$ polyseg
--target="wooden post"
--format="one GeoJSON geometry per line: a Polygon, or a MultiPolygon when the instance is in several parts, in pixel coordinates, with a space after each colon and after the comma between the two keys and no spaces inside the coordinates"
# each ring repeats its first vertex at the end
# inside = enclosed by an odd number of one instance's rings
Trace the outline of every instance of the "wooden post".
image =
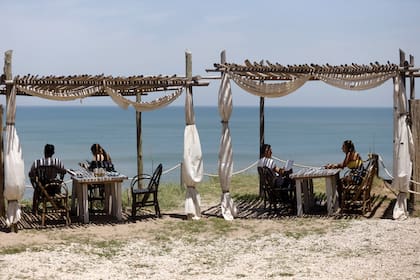
{"type": "MultiPolygon", "coordinates": [[[[265,106],[265,101],[264,97],[260,97],[260,130],[259,149],[258,154],[260,159],[263,155],[261,154],[261,150],[263,145],[265,141],[265,131],[264,133],[265,127],[265,117],[264,110],[265,106]]],[[[259,196],[263,198],[264,192],[263,188],[260,181],[259,192],[259,196]]]]}
{"type": "MultiPolygon", "coordinates": [[[[136,120],[137,134],[136,132],[137,140],[137,175],[143,174],[143,163],[142,142],[142,113],[137,111],[136,112],[136,120]]],[[[140,102],[141,100],[141,93],[136,94],[136,102],[140,102]]],[[[139,179],[138,184],[138,188],[141,188],[141,183],[139,179]]]]}
{"type": "MultiPolygon", "coordinates": [[[[414,100],[415,98],[415,78],[412,73],[410,76],[410,100],[414,100]]],[[[410,57],[410,66],[414,67],[414,58],[411,54],[410,57]]]]}
{"type": "MultiPolygon", "coordinates": [[[[0,216],[5,216],[5,208],[4,189],[4,167],[3,138],[3,133],[0,133],[0,216]]],[[[0,105],[0,132],[4,131],[3,130],[3,107],[4,106],[0,105]]]]}
{"type": "MultiPolygon", "coordinates": [[[[415,99],[415,79],[412,72],[411,74],[410,72],[410,89],[409,110],[409,114],[411,122],[411,130],[417,130],[416,133],[416,137],[413,137],[414,141],[414,147],[419,147],[418,138],[418,133],[417,135],[418,128],[415,127],[416,123],[413,123],[413,117],[416,113],[416,109],[411,108],[413,107],[412,103],[415,99]]],[[[416,202],[416,196],[414,193],[410,193],[409,199],[410,203],[412,206],[412,211],[414,212],[416,207],[415,206],[416,202]]],[[[416,173],[415,167],[416,169],[416,160],[414,157],[413,162],[413,172],[412,177],[414,181],[419,182],[419,181],[415,179],[414,180],[416,173]]],[[[409,188],[413,191],[420,190],[415,184],[411,183],[409,188]]],[[[409,64],[412,68],[414,65],[414,56],[410,55],[409,58],[410,59],[409,64]]],[[[420,163],[417,159],[417,167],[419,163],[420,163]]],[[[417,106],[417,109],[420,109],[420,107],[417,106]]],[[[417,176],[419,173],[417,169],[417,171],[417,176]]],[[[420,198],[420,196],[417,197],[418,198],[420,198]]],[[[413,156],[416,157],[417,155],[413,156]]],[[[418,175],[417,178],[418,179],[418,175]]]]}
{"type": "MultiPolygon", "coordinates": [[[[418,151],[418,147],[420,147],[420,99],[415,100],[410,100],[410,106],[411,110],[410,114],[412,122],[412,126],[411,126],[414,144],[414,151],[416,151],[413,160],[413,172],[412,177],[414,182],[420,182],[420,154],[418,151]]],[[[415,204],[420,201],[420,195],[410,194],[410,200],[413,195],[413,211],[416,209],[415,204]]],[[[420,192],[420,186],[416,184],[412,184],[410,189],[416,192],[420,192]]]]}
{"type": "Polygon", "coordinates": [[[265,101],[264,97],[260,97],[260,132],[259,147],[260,149],[258,153],[260,158],[262,156],[260,153],[262,146],[265,142],[265,131],[264,133],[265,127],[265,112],[264,114],[265,106],[265,101]]]}
{"type": "MultiPolygon", "coordinates": [[[[7,83],[7,81],[9,81],[13,79],[12,72],[12,50],[5,51],[4,70],[5,77],[6,83],[6,104],[8,104],[8,103],[13,85],[7,83]]],[[[5,186],[4,169],[4,162],[3,141],[3,137],[1,137],[1,150],[0,155],[1,157],[0,162],[1,160],[0,175],[1,180],[0,187],[0,213],[3,217],[5,214],[5,207],[4,190],[5,186]]],[[[0,125],[1,130],[0,133],[2,134],[3,130],[2,119],[1,120],[1,127],[0,125]]],[[[7,105],[6,106],[6,111],[8,110],[7,105]]]]}
{"type": "MultiPolygon", "coordinates": [[[[190,81],[192,80],[192,56],[191,52],[187,51],[185,51],[185,75],[189,82],[190,81]]],[[[186,108],[185,112],[186,116],[185,114],[186,125],[190,125],[194,123],[195,123],[195,117],[193,113],[193,111],[192,113],[188,107],[188,109],[186,108]],[[192,114],[193,115],[188,115],[188,114],[192,114]]],[[[190,104],[188,104],[187,99],[188,101],[190,96],[190,100],[192,103],[193,93],[192,88],[193,90],[193,88],[191,84],[187,86],[186,91],[186,100],[185,106],[190,106],[190,104]]],[[[182,173],[183,171],[183,165],[184,163],[182,161],[180,172],[180,185],[182,186],[184,185],[182,173]]],[[[186,186],[189,187],[191,186],[186,186]]]]}

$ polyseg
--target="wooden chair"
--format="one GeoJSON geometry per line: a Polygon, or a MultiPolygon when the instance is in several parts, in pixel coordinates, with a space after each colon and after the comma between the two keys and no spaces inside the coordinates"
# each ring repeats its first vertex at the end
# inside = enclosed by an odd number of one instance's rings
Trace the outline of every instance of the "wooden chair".
{"type": "Polygon", "coordinates": [[[348,210],[361,209],[363,216],[366,212],[370,212],[372,207],[371,205],[372,203],[371,191],[373,180],[377,172],[377,165],[370,161],[367,167],[366,172],[360,184],[354,184],[354,183],[342,186],[341,205],[341,209],[344,211],[348,210]]]}
{"type": "Polygon", "coordinates": [[[69,196],[67,187],[63,180],[64,175],[57,177],[59,174],[59,169],[55,166],[40,166],[36,168],[35,177],[31,181],[34,188],[34,197],[33,202],[36,204],[32,206],[36,214],[38,214],[39,206],[42,205],[41,221],[41,225],[45,227],[46,214],[50,212],[53,213],[60,213],[64,217],[67,226],[71,223],[69,206],[68,201],[69,196]]]}
{"type": "Polygon", "coordinates": [[[156,216],[160,218],[161,216],[159,204],[158,199],[158,189],[162,172],[162,164],[159,164],[151,176],[147,174],[142,174],[134,177],[132,180],[130,185],[132,198],[132,218],[135,218],[137,211],[143,207],[150,206],[154,206],[155,210],[156,216]]]}
{"type": "Polygon", "coordinates": [[[274,171],[267,167],[258,167],[258,171],[260,176],[260,182],[262,186],[264,194],[264,206],[266,209],[266,202],[268,201],[270,208],[274,208],[274,210],[277,210],[277,205],[281,203],[288,203],[292,205],[295,205],[294,201],[296,196],[296,191],[295,186],[292,181],[288,182],[286,186],[282,187],[277,187],[275,183],[276,177],[274,171]]]}

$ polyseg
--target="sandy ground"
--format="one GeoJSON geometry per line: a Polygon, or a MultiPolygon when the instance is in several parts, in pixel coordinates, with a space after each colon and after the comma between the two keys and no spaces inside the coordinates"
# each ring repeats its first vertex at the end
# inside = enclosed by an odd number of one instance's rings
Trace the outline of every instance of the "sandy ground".
{"type": "Polygon", "coordinates": [[[61,228],[37,230],[23,230],[16,233],[0,232],[0,279],[420,279],[420,218],[412,218],[402,221],[383,219],[288,218],[271,220],[237,219],[231,222],[220,221],[220,218],[204,218],[199,221],[187,221],[166,216],[162,219],[155,219],[115,225],[90,225],[73,228],[61,228]]]}

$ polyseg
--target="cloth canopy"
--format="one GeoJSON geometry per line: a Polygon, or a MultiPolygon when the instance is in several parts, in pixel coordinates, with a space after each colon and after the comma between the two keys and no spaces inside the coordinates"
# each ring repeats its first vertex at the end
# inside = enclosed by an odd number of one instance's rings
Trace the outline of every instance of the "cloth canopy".
{"type": "Polygon", "coordinates": [[[105,85],[101,86],[93,86],[79,90],[70,90],[59,92],[40,89],[32,86],[26,86],[16,85],[16,88],[20,91],[30,95],[39,97],[51,100],[60,101],[67,101],[85,98],[93,95],[99,92],[103,91],[107,93],[116,104],[125,109],[127,109],[130,105],[134,107],[136,111],[141,112],[150,111],[155,110],[161,108],[170,104],[174,101],[181,95],[183,88],[181,87],[171,94],[159,98],[149,102],[140,102],[132,101],[127,98],[123,96],[115,90],[110,87],[105,85]]]}

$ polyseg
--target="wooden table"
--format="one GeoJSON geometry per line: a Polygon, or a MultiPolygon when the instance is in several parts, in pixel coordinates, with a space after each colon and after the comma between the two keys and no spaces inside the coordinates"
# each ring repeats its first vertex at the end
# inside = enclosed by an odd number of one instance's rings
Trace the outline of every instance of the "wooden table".
{"type": "Polygon", "coordinates": [[[319,178],[325,178],[325,182],[327,201],[327,209],[328,215],[332,215],[338,208],[339,203],[337,196],[337,183],[341,169],[315,169],[307,168],[291,174],[289,177],[296,180],[296,191],[297,213],[298,216],[302,216],[304,211],[307,212],[313,205],[314,201],[313,190],[313,186],[312,179],[319,178]],[[304,203],[302,203],[302,191],[304,195],[304,203]]]}
{"type": "Polygon", "coordinates": [[[88,191],[88,185],[93,184],[104,184],[105,188],[105,212],[114,217],[118,220],[122,220],[122,182],[128,178],[127,176],[113,173],[106,173],[105,176],[96,177],[93,173],[86,170],[79,170],[75,171],[72,171],[73,174],[71,178],[73,183],[72,188],[72,200],[71,207],[73,214],[75,211],[83,223],[89,223],[88,191]]]}

